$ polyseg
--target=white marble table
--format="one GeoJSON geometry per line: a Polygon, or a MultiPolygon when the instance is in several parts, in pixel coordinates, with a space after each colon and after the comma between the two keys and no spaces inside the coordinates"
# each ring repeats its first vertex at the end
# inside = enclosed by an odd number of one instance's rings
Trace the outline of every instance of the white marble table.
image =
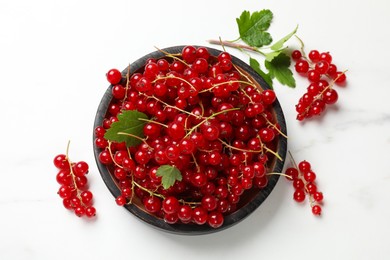
{"type": "MultiPolygon", "coordinates": [[[[390,255],[388,244],[390,209],[390,173],[388,161],[390,153],[390,109],[389,44],[390,2],[383,0],[372,1],[332,0],[316,3],[307,0],[287,1],[198,1],[194,2],[168,1],[96,1],[92,5],[78,1],[39,1],[0,1],[0,67],[2,92],[0,102],[2,112],[0,161],[2,165],[0,187],[0,259],[130,259],[133,255],[145,259],[251,259],[257,258],[280,259],[388,259],[390,255]],[[300,205],[292,200],[293,187],[282,178],[266,202],[243,222],[227,230],[210,235],[190,237],[167,234],[146,225],[115,204],[114,199],[99,176],[92,152],[92,126],[97,106],[106,88],[105,72],[112,67],[123,68],[139,57],[154,50],[154,46],[164,47],[185,44],[207,45],[206,40],[212,38],[234,39],[238,35],[235,20],[243,10],[257,11],[264,8],[270,8],[275,16],[271,31],[275,38],[282,37],[299,23],[299,36],[304,40],[308,50],[313,48],[331,52],[338,66],[348,69],[348,85],[339,89],[339,102],[322,117],[302,123],[295,120],[294,106],[306,87],[308,82],[302,78],[297,79],[297,89],[292,89],[276,84],[275,88],[287,119],[290,149],[297,160],[309,160],[317,173],[319,186],[326,196],[321,218],[312,216],[308,204],[300,205]],[[52,164],[53,155],[64,152],[68,139],[72,140],[70,155],[75,160],[84,160],[90,163],[90,187],[94,194],[98,217],[93,220],[79,219],[63,208],[57,195],[56,170],[52,164]]],[[[246,60],[245,55],[233,50],[234,55],[246,60]]],[[[291,41],[290,45],[298,47],[297,41],[291,41]]]]}

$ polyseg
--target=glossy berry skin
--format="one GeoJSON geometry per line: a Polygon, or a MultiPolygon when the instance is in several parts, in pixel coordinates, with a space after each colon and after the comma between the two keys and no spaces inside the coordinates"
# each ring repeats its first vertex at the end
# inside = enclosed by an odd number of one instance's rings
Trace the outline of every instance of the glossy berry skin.
{"type": "Polygon", "coordinates": [[[198,206],[199,207],[194,208],[192,212],[192,218],[195,224],[202,225],[206,223],[208,219],[208,215],[206,210],[202,207],[198,206]]]}
{"type": "Polygon", "coordinates": [[[296,72],[300,73],[304,73],[308,72],[309,68],[309,65],[307,61],[301,59],[296,62],[295,67],[296,72]]]}
{"type": "Polygon", "coordinates": [[[291,55],[291,57],[295,60],[297,60],[301,58],[302,57],[302,53],[298,50],[294,50],[291,55]]]}
{"type": "Polygon", "coordinates": [[[208,219],[207,221],[210,227],[211,226],[213,228],[218,228],[222,226],[224,222],[224,218],[222,214],[221,213],[217,211],[212,211],[214,212],[209,213],[208,219]]]}
{"type": "Polygon", "coordinates": [[[311,164],[308,162],[304,160],[305,161],[300,162],[298,166],[300,171],[303,173],[309,172],[311,169],[311,164]]]}
{"type": "Polygon", "coordinates": [[[54,160],[53,161],[54,165],[59,169],[69,169],[69,163],[66,157],[66,155],[62,154],[55,156],[54,160]]]}
{"type": "Polygon", "coordinates": [[[302,202],[304,201],[306,196],[304,190],[302,189],[298,189],[294,192],[293,196],[294,200],[298,202],[302,202]]]}
{"type": "Polygon", "coordinates": [[[168,214],[172,214],[178,212],[180,206],[179,202],[176,197],[172,196],[168,196],[170,197],[165,198],[162,203],[162,208],[164,212],[168,214]]]}
{"type": "Polygon", "coordinates": [[[180,206],[178,211],[177,214],[179,219],[184,223],[188,223],[192,218],[192,208],[188,205],[184,205],[180,206]]]}
{"type": "Polygon", "coordinates": [[[161,209],[161,201],[158,197],[154,196],[150,196],[146,198],[145,198],[143,202],[146,210],[150,213],[154,213],[152,214],[159,212],[161,209]]]}
{"type": "Polygon", "coordinates": [[[88,173],[88,171],[89,167],[87,163],[83,161],[79,161],[81,162],[77,162],[73,167],[73,171],[76,176],[82,176],[88,173]]]}
{"type": "Polygon", "coordinates": [[[112,69],[108,71],[106,75],[107,80],[110,84],[115,85],[121,82],[122,76],[120,71],[116,69],[112,69]]]}
{"type": "Polygon", "coordinates": [[[318,216],[321,215],[322,210],[320,206],[318,205],[314,205],[312,208],[312,212],[313,214],[318,216]]]}

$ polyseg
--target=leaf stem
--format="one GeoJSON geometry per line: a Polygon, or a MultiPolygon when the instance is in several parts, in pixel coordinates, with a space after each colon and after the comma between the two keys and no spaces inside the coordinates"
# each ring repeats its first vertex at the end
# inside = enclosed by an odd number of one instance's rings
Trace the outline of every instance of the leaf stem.
{"type": "Polygon", "coordinates": [[[239,44],[234,42],[228,41],[224,41],[216,40],[210,39],[212,40],[208,40],[208,43],[212,44],[225,46],[238,49],[241,50],[247,50],[258,53],[264,56],[265,56],[265,53],[259,50],[258,48],[250,46],[243,44],[239,44]]]}

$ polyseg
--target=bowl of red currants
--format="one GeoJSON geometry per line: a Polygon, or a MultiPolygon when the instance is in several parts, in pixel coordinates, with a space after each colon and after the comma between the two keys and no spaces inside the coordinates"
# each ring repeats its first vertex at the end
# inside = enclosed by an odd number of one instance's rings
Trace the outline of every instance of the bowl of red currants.
{"type": "Polygon", "coordinates": [[[93,137],[95,158],[102,178],[118,205],[123,207],[141,220],[156,228],[176,234],[197,235],[210,233],[226,229],[238,223],[258,208],[274,189],[283,168],[287,147],[286,125],[282,109],[274,92],[258,74],[246,63],[224,51],[206,47],[189,45],[159,49],[140,58],[122,71],[111,69],[106,76],[110,84],[99,104],[95,120],[93,137]]]}

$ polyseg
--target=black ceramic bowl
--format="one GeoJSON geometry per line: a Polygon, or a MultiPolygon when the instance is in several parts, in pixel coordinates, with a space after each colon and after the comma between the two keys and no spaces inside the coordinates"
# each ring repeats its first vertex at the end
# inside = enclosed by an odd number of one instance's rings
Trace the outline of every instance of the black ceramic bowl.
{"type": "MultiPolygon", "coordinates": [[[[159,229],[176,234],[193,235],[205,234],[223,230],[232,226],[238,223],[244,219],[261,205],[273,190],[279,178],[279,175],[269,175],[267,187],[261,189],[253,188],[245,192],[241,198],[236,211],[226,216],[223,225],[217,229],[209,227],[207,224],[203,225],[189,224],[167,224],[164,220],[146,212],[139,200],[133,200],[133,204],[125,205],[126,209],[141,220],[159,229]]],[[[101,176],[111,193],[116,197],[121,193],[117,182],[108,168],[99,162],[99,153],[102,151],[96,146],[94,141],[94,154],[101,176]]],[[[269,165],[269,172],[281,172],[283,168],[287,147],[287,139],[281,135],[277,135],[276,151],[283,160],[278,160],[274,155],[269,165]]],[[[267,83],[248,65],[236,57],[232,56],[232,63],[236,66],[256,83],[261,89],[269,89],[267,83]]],[[[94,128],[101,125],[107,113],[108,107],[112,99],[111,86],[109,86],[100,103],[97,112],[94,124],[94,128]]],[[[138,71],[142,71],[145,64],[149,58],[157,59],[167,57],[162,51],[155,51],[140,58],[130,65],[130,73],[132,74],[138,71]]],[[[280,125],[282,133],[286,133],[286,126],[283,112],[277,99],[273,105],[273,112],[276,120],[280,125]]],[[[185,46],[174,46],[162,50],[167,53],[180,53],[185,46]]],[[[211,48],[207,48],[211,56],[217,56],[222,51],[211,48]]],[[[125,68],[122,73],[123,78],[128,72],[128,68],[125,68]]]]}

